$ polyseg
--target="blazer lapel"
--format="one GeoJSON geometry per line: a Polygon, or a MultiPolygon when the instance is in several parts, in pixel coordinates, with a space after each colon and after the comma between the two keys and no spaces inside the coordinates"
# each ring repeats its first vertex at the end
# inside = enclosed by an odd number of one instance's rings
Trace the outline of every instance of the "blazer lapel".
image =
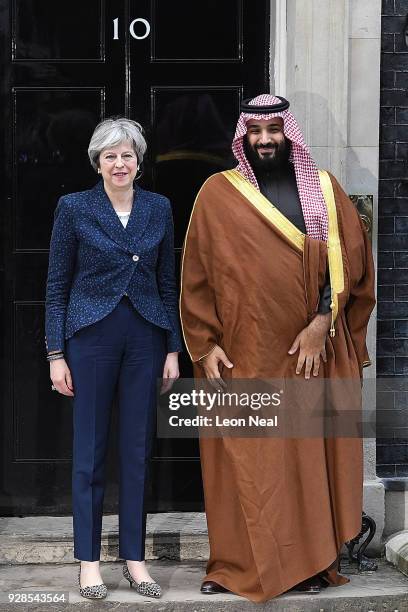
{"type": "Polygon", "coordinates": [[[93,211],[100,225],[113,241],[114,241],[125,250],[134,253],[138,242],[146,227],[150,216],[150,202],[146,192],[139,187],[136,187],[132,209],[127,226],[124,228],[117,215],[104,189],[102,180],[91,191],[91,203],[93,211]]]}
{"type": "Polygon", "coordinates": [[[138,186],[136,186],[134,199],[132,209],[125,231],[132,245],[136,246],[142,237],[147,227],[150,218],[152,207],[151,196],[149,192],[147,192],[138,186]]]}

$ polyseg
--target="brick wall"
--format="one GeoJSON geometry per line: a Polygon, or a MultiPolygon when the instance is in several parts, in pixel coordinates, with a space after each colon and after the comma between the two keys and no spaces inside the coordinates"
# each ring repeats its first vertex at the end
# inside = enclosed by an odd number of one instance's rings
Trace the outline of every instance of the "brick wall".
{"type": "MultiPolygon", "coordinates": [[[[379,210],[378,237],[378,325],[377,348],[377,375],[381,376],[408,376],[408,52],[402,32],[408,12],[408,0],[383,0],[382,7],[381,109],[379,210]]],[[[399,412],[401,428],[393,439],[377,439],[377,476],[408,476],[408,392],[395,392],[389,407],[399,412]]]]}

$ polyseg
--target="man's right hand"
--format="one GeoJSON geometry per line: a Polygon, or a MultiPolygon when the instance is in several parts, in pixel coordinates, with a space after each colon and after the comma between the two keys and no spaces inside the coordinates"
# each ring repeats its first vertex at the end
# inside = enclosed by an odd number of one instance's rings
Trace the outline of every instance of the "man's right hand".
{"type": "Polygon", "coordinates": [[[72,379],[71,374],[65,359],[59,359],[50,362],[50,378],[55,389],[60,393],[67,396],[74,396],[72,379]]]}
{"type": "Polygon", "coordinates": [[[222,348],[216,345],[208,355],[200,360],[200,363],[204,370],[206,376],[211,385],[216,389],[221,390],[227,386],[221,377],[219,369],[220,362],[230,369],[233,365],[228,358],[222,348]]]}

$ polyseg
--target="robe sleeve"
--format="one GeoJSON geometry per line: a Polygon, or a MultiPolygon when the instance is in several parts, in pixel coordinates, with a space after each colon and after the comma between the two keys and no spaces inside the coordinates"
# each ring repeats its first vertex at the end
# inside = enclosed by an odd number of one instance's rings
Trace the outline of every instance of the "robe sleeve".
{"type": "Polygon", "coordinates": [[[211,223],[210,214],[206,206],[206,185],[205,183],[196,200],[185,239],[182,257],[180,312],[185,343],[192,361],[196,362],[210,353],[220,341],[222,334],[222,326],[217,314],[215,294],[212,281],[211,265],[212,259],[211,223]]]}
{"type": "Polygon", "coordinates": [[[320,297],[317,312],[320,314],[327,314],[331,312],[331,288],[329,270],[327,267],[326,274],[325,284],[322,288],[319,293],[320,297]]]}
{"type": "Polygon", "coordinates": [[[350,292],[350,297],[345,310],[348,325],[360,365],[360,369],[371,365],[371,361],[367,350],[366,343],[367,329],[370,316],[375,304],[375,276],[373,259],[371,245],[366,231],[359,216],[358,218],[363,236],[362,257],[364,264],[364,271],[359,281],[352,286],[350,292]]]}
{"type": "Polygon", "coordinates": [[[371,313],[375,305],[375,272],[371,245],[368,234],[355,207],[338,183],[335,178],[331,176],[336,197],[336,201],[340,200],[342,223],[342,230],[348,265],[350,290],[348,300],[345,306],[346,321],[357,356],[360,368],[362,374],[362,368],[371,365],[371,361],[367,349],[366,343],[367,329],[371,313]]]}

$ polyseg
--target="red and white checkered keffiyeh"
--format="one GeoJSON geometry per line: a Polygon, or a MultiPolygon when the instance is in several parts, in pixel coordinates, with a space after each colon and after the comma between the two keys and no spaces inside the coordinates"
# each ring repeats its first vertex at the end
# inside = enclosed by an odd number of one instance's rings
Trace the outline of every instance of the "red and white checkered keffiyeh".
{"type": "MultiPolygon", "coordinates": [[[[318,169],[304,141],[302,134],[295,118],[289,110],[279,112],[264,114],[257,114],[241,113],[238,122],[232,146],[233,154],[239,163],[236,169],[255,187],[259,190],[259,186],[252,168],[245,155],[243,142],[243,138],[247,131],[247,122],[251,119],[258,119],[269,120],[274,117],[281,117],[284,122],[284,134],[292,143],[290,160],[294,165],[294,167],[300,200],[304,217],[307,235],[327,242],[328,230],[328,220],[326,204],[321,190],[318,169]]],[[[278,104],[282,101],[270,94],[262,94],[251,100],[250,105],[263,106],[278,104]]]]}

